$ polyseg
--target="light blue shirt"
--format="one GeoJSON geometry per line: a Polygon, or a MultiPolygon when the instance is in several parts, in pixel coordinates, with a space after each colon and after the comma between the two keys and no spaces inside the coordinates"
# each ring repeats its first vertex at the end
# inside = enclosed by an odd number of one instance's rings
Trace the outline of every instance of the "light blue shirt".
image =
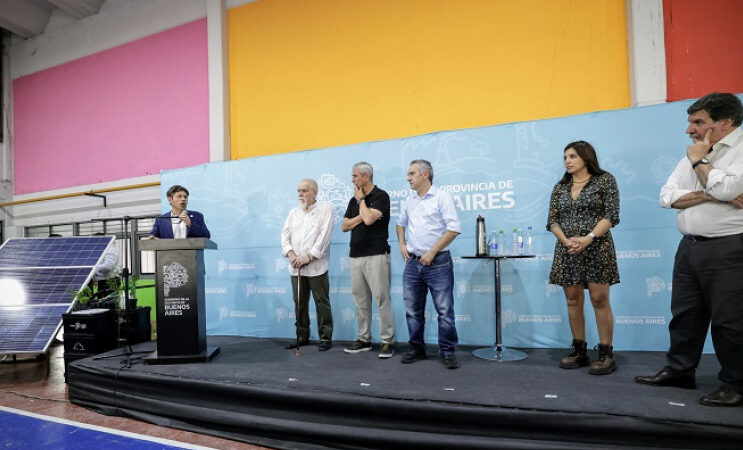
{"type": "Polygon", "coordinates": [[[447,230],[457,233],[461,233],[461,225],[453,198],[449,193],[432,185],[423,198],[414,190],[403,204],[396,224],[406,229],[406,246],[408,252],[420,256],[432,248],[447,230]]]}

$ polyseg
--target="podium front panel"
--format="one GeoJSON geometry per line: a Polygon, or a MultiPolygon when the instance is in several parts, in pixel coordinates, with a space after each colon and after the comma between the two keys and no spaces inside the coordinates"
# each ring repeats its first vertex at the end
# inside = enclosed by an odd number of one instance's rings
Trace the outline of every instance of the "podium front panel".
{"type": "Polygon", "coordinates": [[[157,325],[157,351],[159,356],[196,355],[205,351],[206,345],[205,298],[203,250],[161,250],[156,253],[157,325]]]}

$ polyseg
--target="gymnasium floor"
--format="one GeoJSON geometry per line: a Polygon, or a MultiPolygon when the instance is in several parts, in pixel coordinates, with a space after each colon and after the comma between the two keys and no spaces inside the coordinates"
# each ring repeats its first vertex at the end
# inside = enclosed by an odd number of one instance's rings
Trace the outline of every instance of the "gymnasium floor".
{"type": "Polygon", "coordinates": [[[161,427],[125,418],[105,416],[72,404],[67,400],[67,386],[64,381],[63,345],[57,344],[51,347],[48,363],[45,358],[18,358],[14,363],[11,357],[0,358],[0,430],[0,448],[64,449],[113,448],[160,449],[183,448],[213,448],[229,450],[243,450],[264,448],[247,444],[184,431],[161,427]]]}

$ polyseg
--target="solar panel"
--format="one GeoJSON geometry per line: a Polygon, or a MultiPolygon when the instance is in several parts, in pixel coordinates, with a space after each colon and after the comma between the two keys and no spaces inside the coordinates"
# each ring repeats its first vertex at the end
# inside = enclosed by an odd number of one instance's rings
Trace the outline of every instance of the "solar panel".
{"type": "Polygon", "coordinates": [[[61,325],[61,315],[72,308],[73,294],[87,284],[108,245],[114,240],[111,236],[85,237],[10,239],[0,247],[0,353],[38,353],[46,351],[61,325]]]}
{"type": "Polygon", "coordinates": [[[111,240],[111,236],[94,236],[90,237],[42,238],[18,239],[9,239],[0,249],[0,267],[47,267],[70,266],[95,266],[103,252],[111,240]]]}
{"type": "Polygon", "coordinates": [[[69,310],[69,305],[63,306],[48,306],[43,308],[33,307],[0,307],[0,353],[38,353],[46,351],[51,341],[58,331],[61,320],[61,315],[69,310]]]}
{"type": "Polygon", "coordinates": [[[64,304],[69,305],[73,297],[72,293],[78,291],[86,282],[91,272],[91,267],[79,267],[63,268],[18,269],[10,269],[0,268],[0,280],[14,280],[18,286],[14,289],[22,289],[24,299],[23,303],[29,305],[56,304],[64,304]]]}

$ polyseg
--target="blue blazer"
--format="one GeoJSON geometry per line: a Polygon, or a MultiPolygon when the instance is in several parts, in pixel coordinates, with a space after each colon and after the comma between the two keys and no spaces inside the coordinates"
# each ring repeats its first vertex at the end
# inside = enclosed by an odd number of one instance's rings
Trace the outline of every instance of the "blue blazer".
{"type": "MultiPolygon", "coordinates": [[[[210,233],[204,221],[203,215],[196,211],[187,210],[191,222],[191,226],[187,228],[187,238],[198,237],[210,238],[210,233]]],[[[172,213],[168,212],[156,218],[152,229],[150,235],[163,239],[174,239],[170,217],[172,213]]]]}

